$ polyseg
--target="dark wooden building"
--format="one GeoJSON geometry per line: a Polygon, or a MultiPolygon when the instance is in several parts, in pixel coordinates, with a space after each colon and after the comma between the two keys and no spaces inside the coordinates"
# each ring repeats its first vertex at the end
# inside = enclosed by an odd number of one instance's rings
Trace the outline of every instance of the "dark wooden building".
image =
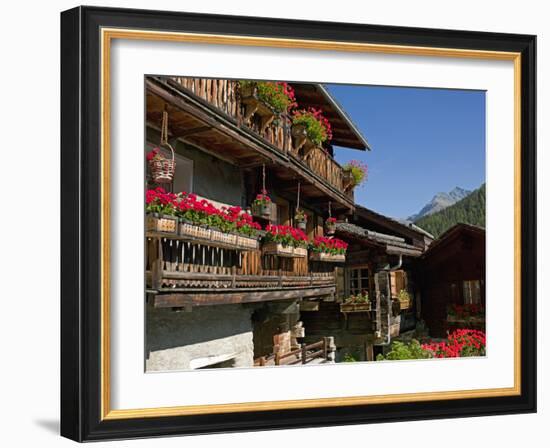
{"type": "Polygon", "coordinates": [[[475,316],[453,316],[452,309],[458,305],[458,309],[471,307],[484,309],[485,303],[485,229],[476,226],[465,224],[457,224],[438,238],[421,257],[415,271],[415,275],[420,291],[421,297],[419,310],[429,329],[430,335],[434,337],[445,337],[448,331],[460,327],[484,327],[484,318],[482,312],[475,316]]]}

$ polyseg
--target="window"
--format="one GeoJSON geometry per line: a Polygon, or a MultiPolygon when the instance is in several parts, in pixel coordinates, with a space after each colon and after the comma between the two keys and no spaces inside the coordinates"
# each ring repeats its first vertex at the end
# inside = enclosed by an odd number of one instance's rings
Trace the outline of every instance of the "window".
{"type": "Polygon", "coordinates": [[[462,282],[463,292],[464,304],[477,304],[481,303],[481,289],[479,280],[467,280],[462,282]]]}
{"type": "Polygon", "coordinates": [[[370,293],[369,282],[369,272],[368,268],[353,268],[348,270],[348,290],[350,295],[356,295],[365,291],[370,293]]]}

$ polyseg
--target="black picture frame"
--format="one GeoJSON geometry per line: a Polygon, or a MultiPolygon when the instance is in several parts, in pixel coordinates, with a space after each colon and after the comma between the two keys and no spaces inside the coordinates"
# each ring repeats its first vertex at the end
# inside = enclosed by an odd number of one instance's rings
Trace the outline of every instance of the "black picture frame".
{"type": "Polygon", "coordinates": [[[322,426],[536,412],[536,60],[536,36],[526,35],[289,20],[91,7],[78,7],[61,13],[61,323],[61,435],[77,441],[97,440],[322,426]],[[101,355],[100,348],[101,326],[101,257],[99,244],[101,227],[100,154],[100,31],[102,27],[314,40],[324,40],[429,47],[515,52],[521,54],[521,395],[514,396],[363,405],[181,416],[101,420],[101,355]]]}

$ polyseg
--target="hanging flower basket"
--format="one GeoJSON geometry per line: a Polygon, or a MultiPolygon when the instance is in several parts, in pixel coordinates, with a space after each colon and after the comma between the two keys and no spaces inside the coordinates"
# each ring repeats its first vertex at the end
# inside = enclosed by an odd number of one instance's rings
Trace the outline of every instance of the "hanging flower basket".
{"type": "Polygon", "coordinates": [[[252,204],[251,210],[253,216],[260,217],[264,219],[270,219],[272,210],[272,203],[271,198],[267,195],[267,191],[264,189],[262,193],[258,194],[252,204]]]}
{"type": "Polygon", "coordinates": [[[336,230],[336,218],[330,217],[325,221],[325,233],[328,235],[334,235],[336,230]]]}
{"type": "Polygon", "coordinates": [[[271,211],[272,207],[271,204],[252,204],[251,211],[252,215],[256,217],[260,217],[264,219],[270,219],[271,215],[271,211]]]}
{"type": "Polygon", "coordinates": [[[178,230],[178,218],[174,216],[168,215],[163,215],[156,213],[146,213],[146,231],[151,232],[158,232],[170,234],[177,234],[178,230]]]}
{"type": "Polygon", "coordinates": [[[158,184],[168,183],[172,182],[176,166],[174,150],[171,145],[165,144],[171,151],[171,159],[166,158],[160,151],[160,148],[155,148],[147,154],[147,158],[152,180],[158,184]]]}
{"type": "Polygon", "coordinates": [[[297,228],[303,231],[306,231],[307,227],[307,215],[303,210],[299,209],[297,209],[294,218],[296,225],[297,228]]]}

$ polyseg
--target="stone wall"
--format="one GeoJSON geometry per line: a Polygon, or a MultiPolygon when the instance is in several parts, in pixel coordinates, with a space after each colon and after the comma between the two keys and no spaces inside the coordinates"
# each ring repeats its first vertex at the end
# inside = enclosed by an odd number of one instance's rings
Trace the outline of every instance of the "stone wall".
{"type": "Polygon", "coordinates": [[[146,371],[154,371],[181,370],[208,367],[248,367],[253,366],[253,359],[254,349],[251,317],[252,309],[241,305],[224,305],[218,306],[195,307],[189,312],[182,311],[176,312],[169,309],[147,308],[146,343],[146,371]]]}

